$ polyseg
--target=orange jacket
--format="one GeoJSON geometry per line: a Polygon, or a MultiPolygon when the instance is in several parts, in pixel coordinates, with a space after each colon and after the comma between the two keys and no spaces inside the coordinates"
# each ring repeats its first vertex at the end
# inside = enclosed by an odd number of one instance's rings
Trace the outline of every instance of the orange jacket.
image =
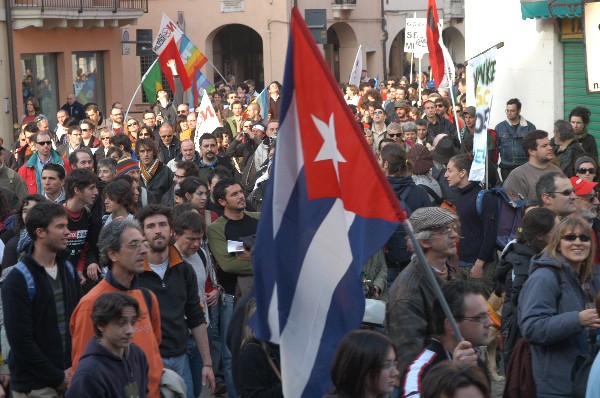
{"type": "MultiPolygon", "coordinates": [[[[80,357],[84,353],[88,343],[94,335],[93,325],[91,319],[91,315],[94,302],[102,294],[114,292],[123,292],[138,300],[141,314],[147,314],[148,310],[143,292],[137,289],[123,291],[112,285],[104,279],[82,298],[72,314],[70,324],[70,330],[72,338],[72,364],[73,374],[75,374],[80,357]]],[[[159,350],[159,346],[162,339],[159,305],[155,295],[150,292],[152,297],[152,308],[151,315],[139,317],[136,324],[136,330],[132,341],[143,350],[146,356],[149,367],[148,398],[160,398],[159,385],[163,370],[163,365],[159,350]]]]}

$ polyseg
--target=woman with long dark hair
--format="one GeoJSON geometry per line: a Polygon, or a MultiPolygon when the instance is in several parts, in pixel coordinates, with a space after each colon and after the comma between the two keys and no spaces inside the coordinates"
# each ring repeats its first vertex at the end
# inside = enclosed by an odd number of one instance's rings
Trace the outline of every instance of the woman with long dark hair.
{"type": "Polygon", "coordinates": [[[340,343],[334,357],[331,375],[334,386],[332,393],[324,397],[331,398],[379,398],[391,393],[398,382],[397,356],[396,349],[388,337],[378,332],[367,330],[356,330],[347,334],[340,343]]]}
{"type": "Polygon", "coordinates": [[[530,274],[520,294],[517,313],[519,328],[524,338],[530,345],[533,376],[537,398],[571,397],[573,386],[571,378],[571,372],[577,356],[591,353],[591,345],[595,343],[596,329],[600,327],[600,317],[594,307],[594,299],[600,287],[600,276],[593,262],[594,250],[592,243],[592,230],[588,221],[578,217],[570,216],[563,219],[557,226],[544,250],[531,261],[530,274]]]}

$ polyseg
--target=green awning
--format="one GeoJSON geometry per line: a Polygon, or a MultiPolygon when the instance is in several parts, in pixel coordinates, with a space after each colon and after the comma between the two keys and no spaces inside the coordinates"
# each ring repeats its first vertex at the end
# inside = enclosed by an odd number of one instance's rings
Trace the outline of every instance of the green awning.
{"type": "Polygon", "coordinates": [[[521,0],[522,19],[549,18],[553,16],[556,18],[567,18],[580,17],[582,12],[582,7],[581,0],[556,0],[555,2],[549,1],[521,0]],[[549,7],[553,10],[551,15],[549,7]]]}

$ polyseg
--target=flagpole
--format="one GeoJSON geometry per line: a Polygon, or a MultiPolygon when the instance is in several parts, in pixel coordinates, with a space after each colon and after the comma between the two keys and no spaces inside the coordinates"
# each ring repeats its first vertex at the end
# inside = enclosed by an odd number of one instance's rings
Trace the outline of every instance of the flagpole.
{"type": "Polygon", "coordinates": [[[443,311],[458,342],[462,341],[463,339],[451,311],[432,270],[426,259],[423,251],[417,240],[410,222],[407,218],[403,223],[404,227],[411,240],[413,247],[415,253],[428,281],[432,288],[437,299],[441,306],[443,311]]]}
{"type": "Polygon", "coordinates": [[[147,70],[142,77],[140,82],[137,87],[130,101],[125,114],[124,121],[126,120],[131,106],[135,98],[141,87],[144,80],[147,76],[158,60],[158,58],[157,57],[147,70]]]}
{"type": "Polygon", "coordinates": [[[212,68],[216,71],[223,81],[224,83],[228,83],[227,82],[225,78],[221,73],[209,59],[207,58],[208,63],[212,66],[212,68]]]}
{"type": "Polygon", "coordinates": [[[460,143],[462,143],[462,140],[460,136],[460,127],[458,122],[458,118],[456,110],[456,105],[454,96],[452,90],[453,85],[452,84],[450,72],[448,68],[446,66],[446,73],[448,81],[448,87],[449,95],[451,99],[452,103],[455,122],[457,130],[457,135],[460,143]]]}
{"type": "Polygon", "coordinates": [[[419,59],[419,70],[418,81],[419,85],[418,92],[418,98],[417,102],[421,107],[422,103],[422,71],[421,73],[422,67],[422,63],[421,65],[422,59],[422,54],[421,57],[419,59]]]}
{"type": "Polygon", "coordinates": [[[497,48],[498,49],[502,48],[504,46],[504,42],[500,42],[493,46],[492,46],[476,55],[470,58],[464,62],[465,67],[467,64],[468,66],[469,61],[470,61],[479,56],[485,53],[493,48],[497,48]]]}

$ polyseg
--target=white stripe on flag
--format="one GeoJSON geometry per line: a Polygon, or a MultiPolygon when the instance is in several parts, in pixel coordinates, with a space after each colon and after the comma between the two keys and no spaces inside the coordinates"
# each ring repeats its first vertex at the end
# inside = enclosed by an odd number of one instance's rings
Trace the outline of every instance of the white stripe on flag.
{"type": "Polygon", "coordinates": [[[343,276],[345,275],[352,261],[352,253],[348,236],[349,230],[355,215],[344,210],[344,203],[338,198],[316,232],[306,254],[299,277],[286,325],[282,332],[280,345],[284,396],[288,398],[300,397],[306,386],[315,363],[321,342],[333,294],[343,276]]]}
{"type": "Polygon", "coordinates": [[[274,193],[273,197],[277,199],[273,201],[273,236],[276,237],[282,222],[282,218],[293,191],[300,172],[304,165],[300,129],[298,120],[296,96],[294,92],[291,103],[279,131],[278,136],[277,154],[275,157],[275,171],[273,180],[274,188],[274,193]]]}

